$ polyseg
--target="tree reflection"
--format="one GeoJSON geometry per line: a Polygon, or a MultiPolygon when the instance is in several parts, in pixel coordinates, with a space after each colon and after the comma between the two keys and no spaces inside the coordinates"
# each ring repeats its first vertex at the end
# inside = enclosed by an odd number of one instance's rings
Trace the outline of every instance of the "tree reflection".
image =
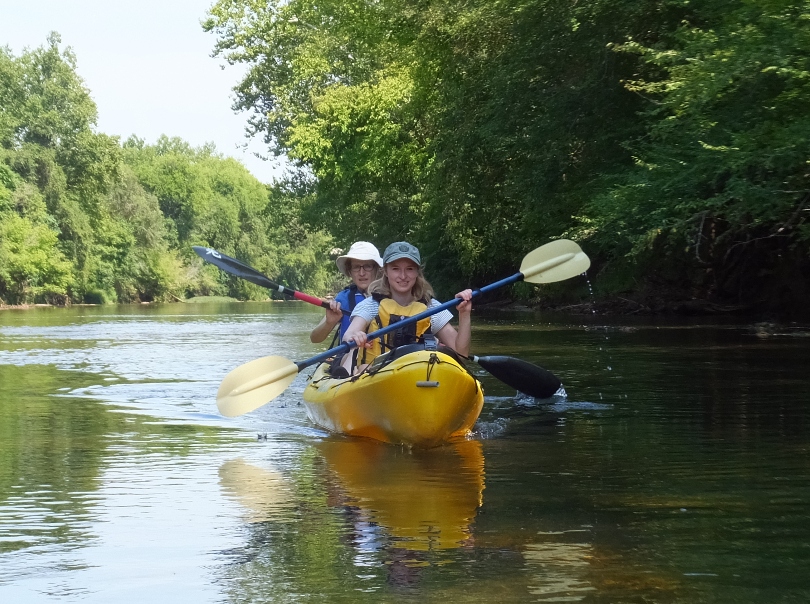
{"type": "Polygon", "coordinates": [[[68,544],[74,550],[87,544],[94,536],[87,530],[92,517],[89,494],[98,492],[99,480],[111,440],[109,435],[133,430],[120,414],[111,414],[94,401],[66,397],[57,399],[52,395],[67,385],[85,385],[98,377],[89,373],[64,371],[48,365],[19,366],[0,364],[0,522],[0,554],[68,544]]]}

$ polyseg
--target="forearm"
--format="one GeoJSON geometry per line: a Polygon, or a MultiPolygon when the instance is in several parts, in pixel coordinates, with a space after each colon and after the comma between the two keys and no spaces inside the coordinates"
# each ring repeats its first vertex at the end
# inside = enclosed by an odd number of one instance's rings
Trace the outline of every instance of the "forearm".
{"type": "Polygon", "coordinates": [[[312,343],[319,343],[325,340],[337,323],[338,322],[330,322],[325,315],[319,323],[310,333],[310,339],[312,343]]]}
{"type": "Polygon", "coordinates": [[[368,321],[361,317],[355,316],[352,320],[343,337],[343,341],[347,342],[351,340],[358,341],[358,336],[365,343],[366,331],[368,325],[368,321]]]}
{"type": "Polygon", "coordinates": [[[469,356],[470,343],[471,339],[471,322],[469,313],[459,313],[459,322],[457,334],[455,342],[455,350],[460,354],[464,356],[469,356]]]}

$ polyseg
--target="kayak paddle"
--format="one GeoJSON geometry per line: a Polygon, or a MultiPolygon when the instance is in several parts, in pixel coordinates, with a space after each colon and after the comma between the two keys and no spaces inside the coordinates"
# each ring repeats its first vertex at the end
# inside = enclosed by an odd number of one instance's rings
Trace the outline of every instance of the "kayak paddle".
{"type": "MultiPolygon", "coordinates": [[[[497,379],[527,395],[539,398],[547,398],[559,389],[561,382],[554,374],[542,368],[517,358],[505,356],[463,357],[475,362],[497,379]]],[[[194,246],[194,251],[204,259],[226,272],[272,290],[288,295],[319,306],[328,306],[322,300],[276,284],[254,268],[211,248],[194,246]]],[[[350,312],[342,309],[343,313],[348,316],[350,312]]]]}
{"type": "MultiPolygon", "coordinates": [[[[227,374],[220,385],[217,395],[217,405],[221,414],[228,417],[235,417],[251,411],[265,404],[283,392],[292,382],[300,371],[335,355],[347,352],[357,346],[352,340],[303,361],[294,362],[280,356],[269,356],[254,360],[238,367],[227,374]]],[[[509,284],[524,280],[531,283],[550,283],[572,278],[586,271],[590,265],[590,260],[577,244],[569,240],[556,240],[537,248],[525,256],[518,273],[472,292],[473,297],[489,292],[509,284]]],[[[447,302],[368,334],[369,339],[377,338],[437,313],[455,307],[463,301],[460,297],[447,302]]],[[[493,362],[491,366],[498,368],[498,362],[493,362]]]]}
{"type": "Polygon", "coordinates": [[[551,372],[530,362],[513,357],[497,355],[480,357],[473,355],[466,358],[475,362],[495,378],[522,393],[537,398],[549,398],[557,392],[562,384],[558,377],[551,372]]]}
{"type": "MultiPolygon", "coordinates": [[[[318,306],[329,309],[331,305],[327,301],[278,284],[272,281],[268,277],[251,267],[210,247],[193,246],[193,250],[204,260],[216,266],[225,272],[241,278],[260,286],[280,293],[287,296],[318,306]]],[[[350,311],[341,308],[343,315],[350,316],[350,311]]]]}

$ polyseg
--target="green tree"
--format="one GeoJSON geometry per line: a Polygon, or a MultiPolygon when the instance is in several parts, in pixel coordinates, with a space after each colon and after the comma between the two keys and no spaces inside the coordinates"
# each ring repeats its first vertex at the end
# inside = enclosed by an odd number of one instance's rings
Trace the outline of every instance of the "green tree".
{"type": "Polygon", "coordinates": [[[325,233],[305,231],[299,219],[301,200],[287,189],[274,189],[259,182],[236,160],[219,155],[211,144],[195,149],[180,139],[163,136],[152,146],[134,137],[121,146],[116,138],[95,132],[96,107],[76,71],[76,59],[69,47],[61,51],[59,35],[51,34],[46,45],[14,57],[8,49],[0,50],[0,277],[0,295],[11,302],[54,301],[120,302],[174,300],[197,294],[227,294],[241,298],[266,298],[267,292],[251,284],[225,275],[212,266],[204,266],[190,248],[196,244],[211,246],[241,258],[274,275],[285,275],[299,288],[325,293],[333,279],[325,259],[332,242],[325,233]]]}
{"type": "Polygon", "coordinates": [[[546,240],[567,235],[587,241],[598,267],[621,277],[668,283],[684,295],[752,298],[769,280],[747,279],[753,274],[784,280],[789,272],[806,271],[807,153],[807,2],[794,0],[647,1],[632,3],[604,0],[581,4],[547,0],[450,2],[446,0],[314,3],[307,0],[261,3],[219,0],[203,27],[219,36],[216,51],[231,62],[248,64],[247,76],[237,88],[237,108],[253,111],[252,126],[277,153],[285,152],[313,177],[312,194],[303,199],[301,215],[307,224],[327,229],[341,244],[360,237],[385,241],[406,236],[422,247],[433,274],[456,284],[511,269],[523,252],[546,240]]]}
{"type": "Polygon", "coordinates": [[[82,299],[89,290],[109,290],[113,258],[117,253],[111,250],[123,240],[116,232],[106,233],[104,242],[97,237],[110,222],[105,200],[110,188],[119,178],[120,152],[116,138],[94,132],[97,116],[96,107],[76,70],[76,59],[70,49],[60,50],[58,34],[52,33],[44,47],[25,52],[15,58],[7,48],[0,51],[0,98],[3,110],[0,125],[0,159],[25,181],[36,187],[44,199],[51,227],[57,229],[59,250],[74,264],[74,276],[67,290],[73,298],[82,299]]]}
{"type": "Polygon", "coordinates": [[[785,0],[762,2],[744,1],[725,6],[730,10],[704,11],[701,23],[687,22],[678,27],[673,44],[663,49],[632,41],[617,47],[618,52],[638,55],[649,66],[648,77],[627,81],[627,88],[655,101],[643,115],[648,126],[646,136],[630,147],[637,159],[635,168],[585,208],[579,232],[618,266],[639,267],[665,281],[696,288],[694,293],[747,303],[772,297],[799,300],[807,294],[810,194],[810,106],[806,101],[810,93],[810,3],[785,0]]]}
{"type": "Polygon", "coordinates": [[[252,129],[263,134],[274,153],[283,153],[313,174],[315,191],[301,208],[306,223],[315,228],[327,228],[343,245],[359,237],[384,240],[409,236],[410,226],[420,219],[419,185],[426,157],[418,130],[418,108],[408,104],[413,92],[412,59],[407,40],[413,36],[413,20],[419,6],[393,2],[370,3],[362,1],[314,3],[309,0],[258,4],[231,0],[217,2],[203,27],[220,35],[216,50],[230,61],[250,64],[246,78],[237,88],[237,107],[253,111],[252,129]]]}
{"type": "MultiPolygon", "coordinates": [[[[241,259],[267,274],[283,279],[291,286],[321,293],[326,291],[325,269],[313,265],[323,259],[331,244],[329,238],[321,234],[308,232],[299,225],[299,198],[290,192],[298,189],[294,186],[272,188],[262,184],[235,160],[218,155],[213,147],[192,148],[182,140],[161,137],[154,146],[132,137],[124,145],[125,160],[145,192],[156,204],[167,225],[167,238],[178,251],[183,262],[192,266],[200,262],[190,249],[195,245],[205,245],[241,259]]],[[[186,286],[189,292],[259,299],[268,297],[267,291],[208,266],[192,273],[186,286]]],[[[149,222],[156,228],[156,220],[149,222]]]]}
{"type": "Polygon", "coordinates": [[[48,214],[42,196],[34,186],[26,182],[4,164],[0,163],[0,299],[13,304],[45,300],[52,302],[63,302],[67,295],[67,290],[73,279],[72,267],[58,248],[58,235],[48,214]]]}

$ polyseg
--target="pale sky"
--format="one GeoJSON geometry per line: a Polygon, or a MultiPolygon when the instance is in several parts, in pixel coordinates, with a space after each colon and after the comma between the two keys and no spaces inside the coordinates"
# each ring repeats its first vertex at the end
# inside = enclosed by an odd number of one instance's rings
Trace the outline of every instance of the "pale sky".
{"type": "Polygon", "coordinates": [[[282,166],[277,160],[263,161],[253,156],[252,151],[268,156],[260,136],[253,139],[247,151],[241,148],[247,141],[244,136],[248,113],[235,114],[231,108],[234,95],[232,91],[244,70],[242,66],[228,66],[223,59],[210,57],[216,40],[215,35],[203,32],[200,23],[214,0],[138,0],[125,2],[118,0],[0,0],[0,46],[8,46],[16,57],[26,48],[34,49],[45,44],[49,32],[57,31],[63,40],[59,48],[72,47],[77,59],[77,69],[98,108],[98,131],[125,139],[134,134],[152,144],[161,134],[180,137],[196,147],[212,141],[219,152],[240,160],[262,182],[270,183],[282,173],[282,166]]]}

